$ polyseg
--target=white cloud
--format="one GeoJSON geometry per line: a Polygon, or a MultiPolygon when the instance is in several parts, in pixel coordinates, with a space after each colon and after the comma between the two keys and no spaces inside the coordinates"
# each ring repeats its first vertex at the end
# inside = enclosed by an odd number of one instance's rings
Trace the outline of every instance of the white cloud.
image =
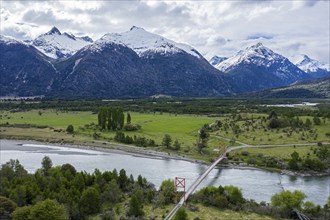
{"type": "Polygon", "coordinates": [[[298,1],[273,1],[269,0],[259,1],[149,1],[139,1],[1,1],[1,33],[21,39],[33,38],[47,31],[53,26],[57,26],[60,30],[75,33],[86,34],[96,39],[109,32],[124,32],[134,25],[139,26],[179,42],[186,42],[193,46],[208,58],[214,55],[228,56],[253,43],[261,41],[267,46],[283,55],[290,56],[296,53],[305,53],[324,62],[329,62],[329,1],[304,0],[298,1]]]}

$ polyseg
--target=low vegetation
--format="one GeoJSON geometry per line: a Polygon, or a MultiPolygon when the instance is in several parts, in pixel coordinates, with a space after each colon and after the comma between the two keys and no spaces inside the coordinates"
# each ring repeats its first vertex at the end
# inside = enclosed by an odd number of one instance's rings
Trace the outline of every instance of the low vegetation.
{"type": "MultiPolygon", "coordinates": [[[[1,218],[18,220],[25,219],[53,219],[57,220],[76,219],[163,219],[168,213],[181,194],[177,195],[172,179],[163,181],[159,190],[155,189],[153,185],[140,175],[135,180],[132,175],[128,176],[124,170],[117,170],[101,172],[97,169],[91,174],[84,172],[78,172],[71,164],[65,164],[53,167],[50,157],[43,157],[42,166],[33,174],[29,174],[19,162],[12,160],[1,166],[0,173],[0,210],[1,218]]],[[[273,195],[271,204],[259,203],[244,198],[240,189],[234,186],[205,187],[191,196],[188,202],[188,207],[180,210],[174,218],[182,220],[187,219],[217,219],[220,214],[225,214],[224,219],[232,219],[241,216],[245,219],[274,219],[291,217],[293,207],[318,220],[328,219],[330,215],[330,196],[328,203],[321,207],[305,200],[306,196],[298,191],[286,191],[273,195]]]]}
{"type": "MultiPolygon", "coordinates": [[[[214,160],[224,150],[225,146],[252,145],[271,145],[292,144],[292,146],[284,146],[271,148],[246,149],[232,152],[229,156],[229,163],[255,166],[308,172],[312,171],[323,172],[329,169],[328,159],[318,157],[316,153],[320,147],[314,145],[329,142],[330,134],[330,116],[329,105],[321,100],[315,100],[322,103],[316,106],[304,106],[295,108],[273,107],[268,107],[263,104],[290,103],[299,102],[299,100],[282,100],[204,99],[146,99],[142,100],[88,101],[51,101],[10,103],[0,103],[0,116],[1,120],[0,131],[0,138],[15,138],[32,139],[41,141],[105,147],[113,147],[112,143],[117,142],[129,145],[134,145],[147,150],[159,151],[209,162],[214,160]],[[293,149],[299,154],[297,161],[289,163],[293,149]],[[272,150],[284,153],[282,154],[272,155],[272,150]],[[309,146],[299,146],[299,144],[312,144],[309,146]]],[[[124,150],[133,150],[122,145],[119,147],[124,150]]],[[[328,144],[323,144],[325,149],[329,148],[328,144]]]]}

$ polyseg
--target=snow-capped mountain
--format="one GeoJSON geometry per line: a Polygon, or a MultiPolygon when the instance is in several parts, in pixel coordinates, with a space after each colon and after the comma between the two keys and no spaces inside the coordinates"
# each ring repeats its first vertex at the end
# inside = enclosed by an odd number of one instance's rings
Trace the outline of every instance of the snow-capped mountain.
{"type": "Polygon", "coordinates": [[[321,63],[321,62],[311,58],[306,55],[302,54],[298,55],[290,57],[290,60],[297,66],[302,70],[311,75],[311,77],[316,78],[322,77],[326,77],[330,75],[330,68],[329,64],[327,64],[321,63]]]}
{"type": "MultiPolygon", "coordinates": [[[[249,47],[244,50],[239,51],[237,54],[214,66],[221,71],[227,72],[242,64],[247,64],[262,67],[268,68],[276,66],[278,68],[273,72],[277,77],[285,79],[289,77],[298,80],[303,73],[300,69],[296,68],[288,59],[281,55],[274,52],[270,49],[266,47],[261,43],[258,43],[249,47]]],[[[272,71],[275,69],[271,69],[272,71]]]]}
{"type": "Polygon", "coordinates": [[[96,41],[92,46],[94,50],[99,50],[104,45],[111,43],[120,44],[128,47],[135,51],[140,57],[147,56],[154,53],[165,55],[169,55],[184,52],[189,54],[198,58],[203,58],[203,56],[196,50],[192,47],[186,44],[181,43],[177,43],[171,40],[165,38],[159,35],[151,33],[139,27],[133,26],[129,31],[121,33],[112,33],[104,35],[101,39],[96,41]]]}
{"type": "Polygon", "coordinates": [[[278,54],[273,52],[273,51],[266,47],[261,43],[257,43],[256,45],[251,45],[253,46],[248,47],[244,50],[239,51],[237,54],[214,66],[218,69],[224,72],[225,72],[238,65],[242,63],[247,64],[254,64],[258,66],[265,66],[269,67],[270,66],[274,63],[279,61],[280,60],[285,60],[286,58],[278,54]]]}
{"type": "Polygon", "coordinates": [[[210,64],[214,66],[218,65],[219,64],[225,60],[229,58],[227,57],[225,57],[213,56],[209,61],[210,64]]]}
{"type": "Polygon", "coordinates": [[[232,94],[231,86],[225,80],[225,75],[211,66],[206,59],[190,46],[182,44],[179,44],[155,34],[150,33],[141,28],[133,27],[127,32],[120,34],[107,34],[92,44],[85,47],[72,56],[54,64],[56,69],[61,73],[52,90],[55,96],[86,97],[118,97],[151,96],[157,94],[163,94],[173,96],[221,96],[232,94]]]}
{"type": "Polygon", "coordinates": [[[310,76],[296,66],[283,56],[274,52],[260,43],[258,43],[238,52],[237,54],[214,66],[218,69],[231,76],[238,86],[240,85],[238,89],[242,89],[245,91],[250,91],[275,87],[287,85],[296,81],[310,78],[310,76]]]}
{"type": "Polygon", "coordinates": [[[70,56],[77,52],[80,49],[89,44],[93,43],[93,40],[87,36],[83,37],[77,37],[72,34],[66,33],[67,32],[62,33],[54,26],[50,31],[37,37],[36,39],[32,41],[31,45],[32,45],[40,51],[49,57],[56,59],[61,58],[65,58],[70,56]]]}

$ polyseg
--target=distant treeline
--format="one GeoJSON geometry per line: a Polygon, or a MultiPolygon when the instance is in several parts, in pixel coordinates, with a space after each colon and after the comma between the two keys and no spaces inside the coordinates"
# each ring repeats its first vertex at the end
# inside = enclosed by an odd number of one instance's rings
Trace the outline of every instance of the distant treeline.
{"type": "Polygon", "coordinates": [[[98,112],[100,108],[106,107],[117,108],[121,108],[125,111],[146,112],[160,112],[178,114],[203,114],[213,116],[221,114],[251,112],[268,114],[273,111],[276,111],[279,115],[290,114],[297,116],[306,115],[330,118],[330,104],[323,99],[312,101],[322,103],[317,106],[318,112],[312,109],[300,108],[272,107],[263,106],[261,105],[282,104],[287,104],[300,103],[307,100],[293,99],[261,99],[217,98],[207,98],[203,99],[191,98],[145,98],[147,99],[115,100],[61,100],[43,100],[39,102],[6,102],[0,103],[0,110],[14,110],[18,111],[36,109],[56,109],[60,111],[89,111],[98,112]]]}

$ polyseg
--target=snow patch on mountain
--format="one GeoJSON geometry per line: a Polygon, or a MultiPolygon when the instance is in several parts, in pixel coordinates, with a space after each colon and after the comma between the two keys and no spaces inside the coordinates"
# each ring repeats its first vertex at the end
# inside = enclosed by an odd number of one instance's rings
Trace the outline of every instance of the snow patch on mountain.
{"type": "Polygon", "coordinates": [[[321,62],[311,58],[304,54],[299,54],[301,55],[298,55],[290,57],[291,62],[292,62],[297,66],[304,71],[308,73],[311,73],[316,72],[320,70],[325,70],[329,72],[330,72],[330,65],[328,64],[321,63],[321,62]]]}
{"type": "Polygon", "coordinates": [[[229,58],[227,57],[213,56],[209,61],[210,64],[214,66],[219,64],[225,60],[229,58]]]}
{"type": "Polygon", "coordinates": [[[165,55],[166,54],[173,54],[183,52],[185,52],[198,58],[202,58],[202,55],[196,50],[192,47],[186,44],[181,43],[177,43],[171,40],[165,38],[159,35],[148,32],[142,28],[137,27],[133,26],[129,31],[121,33],[112,33],[104,35],[101,39],[96,41],[91,47],[94,50],[99,50],[104,46],[109,43],[113,43],[123,45],[128,47],[135,51],[140,57],[144,56],[148,56],[148,54],[153,53],[157,53],[165,55]]]}
{"type": "Polygon", "coordinates": [[[85,46],[93,42],[91,38],[87,37],[77,37],[72,34],[68,33],[62,33],[54,26],[50,31],[37,37],[31,44],[40,51],[46,55],[50,57],[55,59],[68,57],[72,55],[85,46]]]}
{"type": "Polygon", "coordinates": [[[1,43],[10,44],[24,44],[24,43],[17,40],[13,38],[7,36],[1,35],[0,36],[0,41],[1,43]]]}
{"type": "Polygon", "coordinates": [[[279,54],[275,53],[270,49],[264,46],[263,45],[262,43],[258,43],[258,44],[248,47],[244,50],[239,51],[237,54],[221,62],[217,65],[215,65],[216,68],[224,72],[229,70],[233,67],[238,65],[242,63],[247,64],[254,64],[258,66],[264,66],[269,67],[277,61],[286,59],[286,58],[279,54]]]}

